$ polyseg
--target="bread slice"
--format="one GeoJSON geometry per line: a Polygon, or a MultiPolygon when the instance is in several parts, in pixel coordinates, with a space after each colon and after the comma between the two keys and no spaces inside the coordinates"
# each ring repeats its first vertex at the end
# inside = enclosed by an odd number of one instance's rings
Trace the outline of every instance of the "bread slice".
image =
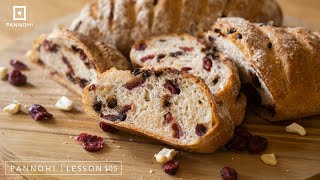
{"type": "Polygon", "coordinates": [[[133,64],[140,66],[165,67],[172,67],[195,75],[203,79],[217,100],[219,105],[226,109],[226,111],[230,113],[230,118],[234,121],[235,125],[239,125],[242,121],[244,117],[246,104],[246,98],[240,91],[240,81],[237,68],[230,59],[221,53],[218,52],[203,39],[198,39],[190,35],[186,34],[179,35],[175,34],[169,35],[162,35],[139,41],[135,44],[133,46],[130,53],[130,57],[133,64]]]}
{"type": "Polygon", "coordinates": [[[261,116],[272,121],[286,120],[306,117],[320,114],[320,61],[319,57],[320,49],[320,38],[309,30],[302,28],[287,28],[275,27],[269,24],[255,24],[240,18],[222,18],[217,21],[210,32],[206,35],[208,39],[213,39],[218,50],[228,55],[235,63],[239,68],[243,89],[254,108],[261,116]]]}
{"type": "Polygon", "coordinates": [[[66,86],[80,95],[81,95],[84,87],[92,82],[96,82],[98,75],[113,67],[120,69],[130,69],[131,65],[116,49],[103,43],[92,41],[87,37],[78,33],[72,32],[62,28],[57,28],[50,35],[43,34],[33,42],[33,46],[29,57],[31,61],[40,65],[49,71],[51,76],[60,83],[66,86]]]}
{"type": "Polygon", "coordinates": [[[112,69],[102,74],[99,78],[97,83],[86,87],[83,93],[82,100],[85,112],[89,115],[105,122],[110,125],[123,130],[144,135],[174,146],[190,151],[205,153],[210,153],[226,143],[233,135],[234,124],[216,104],[214,99],[205,83],[199,78],[184,72],[181,72],[175,69],[166,68],[164,69],[136,69],[134,72],[112,69]]]}
{"type": "Polygon", "coordinates": [[[84,34],[91,37],[92,39],[102,41],[113,45],[122,52],[125,56],[129,56],[130,48],[136,40],[150,36],[173,33],[187,33],[196,35],[209,29],[212,24],[220,17],[242,17],[254,22],[266,23],[272,21],[277,25],[281,25],[282,21],[282,12],[276,0],[138,0],[98,0],[84,6],[79,15],[73,22],[70,29],[84,34]]]}

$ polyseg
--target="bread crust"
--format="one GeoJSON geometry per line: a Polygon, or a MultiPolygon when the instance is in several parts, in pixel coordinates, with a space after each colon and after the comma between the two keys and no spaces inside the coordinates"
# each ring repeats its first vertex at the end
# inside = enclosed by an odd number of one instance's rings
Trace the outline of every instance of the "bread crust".
{"type": "MultiPolygon", "coordinates": [[[[217,102],[222,102],[223,104],[222,106],[226,108],[226,110],[230,116],[236,126],[241,124],[243,120],[245,115],[246,101],[246,97],[240,91],[241,84],[237,67],[235,65],[232,60],[225,56],[221,54],[220,59],[215,61],[219,61],[228,67],[228,73],[225,75],[228,76],[228,81],[223,85],[225,85],[222,89],[217,92],[213,93],[217,102]]],[[[132,47],[130,54],[130,59],[132,63],[137,67],[142,67],[146,65],[135,56],[135,47],[138,46],[139,42],[143,41],[148,46],[152,40],[157,39],[164,39],[167,37],[178,37],[176,38],[182,37],[191,41],[195,39],[192,35],[183,33],[179,34],[170,34],[154,36],[147,38],[139,40],[132,47]]],[[[150,65],[155,67],[159,67],[159,63],[154,63],[156,64],[150,65]]],[[[203,59],[195,59],[192,61],[200,61],[203,59]]],[[[178,68],[173,65],[172,68],[178,68]]],[[[190,65],[192,68],[192,63],[190,65]]],[[[160,66],[163,67],[165,66],[160,66]]]]}
{"type": "Polygon", "coordinates": [[[88,59],[95,68],[98,74],[100,74],[104,72],[112,67],[116,67],[118,69],[132,69],[131,65],[126,58],[121,55],[114,47],[106,45],[105,43],[99,42],[95,42],[90,39],[84,35],[76,32],[72,32],[63,28],[56,28],[52,33],[48,35],[44,34],[34,40],[31,51],[30,55],[27,57],[33,62],[48,70],[48,74],[52,76],[54,80],[65,86],[81,96],[83,90],[78,85],[74,84],[63,77],[63,75],[53,68],[46,66],[39,61],[39,48],[43,42],[47,39],[61,39],[71,41],[79,48],[82,49],[88,58],[88,59]]]}
{"type": "Polygon", "coordinates": [[[265,107],[255,107],[257,113],[272,121],[276,121],[301,118],[316,115],[320,113],[320,70],[320,61],[318,56],[320,47],[320,38],[309,30],[302,28],[283,28],[260,24],[254,24],[240,18],[223,18],[218,20],[212,28],[221,30],[222,37],[236,45],[246,57],[248,62],[258,73],[260,78],[266,85],[272,96],[274,103],[273,111],[265,107]],[[235,27],[236,33],[227,35],[227,30],[235,27]],[[239,32],[242,36],[241,41],[235,38],[239,32]]]}
{"type": "MultiPolygon", "coordinates": [[[[232,121],[228,117],[223,110],[219,109],[215,102],[214,98],[211,93],[209,89],[206,85],[203,80],[187,73],[179,72],[178,76],[188,79],[199,85],[200,91],[205,94],[211,107],[212,112],[212,116],[211,127],[203,137],[199,137],[198,141],[192,144],[184,145],[180,143],[174,142],[170,139],[163,136],[158,135],[149,131],[142,132],[133,126],[125,124],[124,125],[120,125],[115,122],[107,121],[105,119],[101,118],[99,113],[95,112],[92,107],[94,102],[95,91],[89,91],[90,85],[89,85],[84,89],[82,97],[82,101],[84,110],[89,116],[94,117],[98,120],[104,121],[106,123],[119,129],[127,131],[131,133],[143,135],[163,142],[170,145],[184,149],[191,152],[208,153],[214,152],[217,149],[222,146],[230,140],[233,135],[234,126],[232,121]]],[[[116,69],[112,69],[100,75],[98,83],[103,80],[103,78],[116,69]]],[[[165,73],[173,73],[169,68],[163,68],[157,69],[162,71],[165,73]]],[[[174,72],[177,73],[177,71],[174,72]]]]}
{"type": "Polygon", "coordinates": [[[147,0],[136,1],[130,0],[99,0],[99,1],[88,4],[83,8],[78,18],[74,20],[71,26],[71,30],[77,31],[85,34],[93,38],[113,45],[125,55],[129,55],[130,48],[135,40],[150,36],[162,34],[186,32],[196,35],[207,30],[217,18],[222,17],[237,16],[245,18],[255,22],[263,22],[274,21],[276,25],[281,25],[282,21],[282,13],[278,4],[273,0],[204,0],[200,1],[188,0],[157,0],[159,1],[147,0]]]}

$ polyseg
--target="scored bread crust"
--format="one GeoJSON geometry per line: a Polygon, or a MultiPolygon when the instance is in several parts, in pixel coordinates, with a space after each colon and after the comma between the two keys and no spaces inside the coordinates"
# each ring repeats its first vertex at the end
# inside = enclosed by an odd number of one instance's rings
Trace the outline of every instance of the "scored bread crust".
{"type": "MultiPolygon", "coordinates": [[[[208,34],[216,37],[216,42],[218,49],[222,49],[226,42],[234,44],[237,49],[245,56],[246,61],[241,63],[246,63],[253,68],[256,72],[260,82],[266,85],[265,89],[270,93],[270,97],[263,97],[269,100],[268,107],[259,106],[255,107],[257,113],[272,121],[286,120],[300,118],[320,114],[320,60],[318,56],[320,52],[320,38],[309,30],[302,28],[284,28],[276,27],[266,24],[254,24],[240,18],[223,18],[218,20],[212,28],[214,30],[208,34]],[[228,33],[233,28],[237,31],[233,34],[228,33]],[[238,34],[241,34],[242,39],[237,39],[238,34]],[[218,33],[213,33],[218,30],[222,31],[218,33]]],[[[225,54],[231,51],[224,49],[225,54]]]]}
{"type": "MultiPolygon", "coordinates": [[[[206,85],[203,80],[187,73],[181,72],[168,68],[162,68],[155,70],[163,72],[163,76],[169,74],[189,80],[193,82],[198,85],[200,93],[203,93],[206,97],[210,106],[212,117],[211,123],[210,127],[204,136],[198,138],[197,141],[192,144],[187,144],[179,143],[178,140],[174,141],[170,138],[165,137],[147,130],[141,131],[133,125],[129,124],[120,124],[116,122],[106,120],[100,117],[100,113],[95,111],[93,108],[93,106],[96,96],[99,92],[99,86],[107,84],[110,80],[107,76],[125,76],[129,78],[133,78],[136,77],[128,71],[122,71],[114,69],[109,70],[101,75],[100,76],[97,84],[95,84],[95,90],[90,90],[90,84],[84,89],[82,98],[83,106],[84,110],[89,116],[94,117],[110,125],[123,130],[136,134],[140,134],[163,142],[192,152],[207,153],[215,152],[214,151],[228,142],[233,135],[234,125],[232,121],[228,117],[222,109],[216,105],[214,98],[206,85]]],[[[146,70],[150,70],[152,75],[156,71],[152,68],[153,69],[144,69],[146,70]]]]}
{"type": "MultiPolygon", "coordinates": [[[[236,126],[241,124],[243,120],[245,115],[246,101],[246,97],[240,91],[241,85],[237,67],[234,64],[229,58],[218,52],[215,52],[216,55],[219,55],[218,58],[212,61],[213,65],[211,66],[222,66],[226,67],[226,74],[221,74],[228,80],[223,84],[223,88],[221,88],[217,91],[213,92],[215,86],[211,83],[215,76],[219,76],[219,73],[214,74],[207,79],[203,79],[207,84],[207,85],[212,92],[218,102],[223,103],[221,105],[230,116],[236,126]]],[[[130,54],[130,60],[134,66],[145,67],[169,67],[181,70],[181,63],[176,64],[165,63],[169,60],[166,58],[172,58],[160,48],[155,52],[147,53],[149,46],[154,50],[159,45],[154,45],[160,40],[165,40],[168,38],[176,38],[179,42],[181,37],[184,41],[189,40],[189,42],[196,41],[201,41],[200,39],[198,40],[194,37],[188,34],[170,34],[168,35],[161,35],[155,36],[148,38],[142,39],[136,42],[132,47],[130,54]],[[136,50],[136,47],[142,42],[146,45],[146,49],[142,52],[146,52],[145,57],[152,53],[155,57],[151,60],[146,61],[146,63],[141,61],[138,57],[137,53],[141,52],[141,50],[136,50]],[[166,56],[160,60],[162,62],[157,62],[156,57],[160,54],[166,54],[166,56]]],[[[193,58],[191,62],[184,66],[191,67],[195,71],[199,70],[198,63],[203,61],[203,59],[199,57],[200,58],[193,58]]],[[[199,47],[193,47],[192,42],[185,46],[192,47],[194,52],[197,49],[201,49],[205,48],[205,44],[198,42],[199,47]]],[[[187,58],[182,56],[180,57],[175,57],[177,62],[182,59],[186,59],[187,58]]],[[[200,71],[207,72],[202,66],[202,62],[201,65],[200,71]]],[[[170,42],[162,42],[163,46],[166,46],[166,43],[172,43],[170,42]]],[[[191,72],[191,74],[198,76],[197,72],[191,72]]],[[[171,51],[173,52],[178,51],[173,49],[171,51]]],[[[201,52],[204,56],[206,52],[201,52]]],[[[213,68],[209,71],[214,71],[213,68]]],[[[198,77],[203,78],[201,75],[198,77]]],[[[178,49],[178,43],[177,46],[178,49]]]]}
{"type": "MultiPolygon", "coordinates": [[[[98,42],[93,41],[88,37],[79,33],[70,31],[63,28],[55,28],[51,34],[43,34],[39,37],[34,40],[32,46],[31,53],[27,56],[32,62],[37,64],[44,68],[53,78],[53,79],[80,95],[82,94],[82,88],[66,79],[58,70],[48,66],[43,63],[40,57],[40,48],[45,40],[49,41],[54,40],[54,41],[59,40],[63,41],[63,45],[67,44],[71,42],[77,48],[82,50],[87,57],[89,61],[94,67],[98,75],[113,67],[120,69],[132,69],[131,65],[125,57],[113,47],[102,42],[98,42]]],[[[56,63],[61,63],[60,61],[56,63]]],[[[58,49],[59,52],[59,46],[58,49]]]]}
{"type": "Polygon", "coordinates": [[[70,28],[72,30],[77,31],[89,36],[95,40],[99,40],[113,45],[125,55],[128,55],[131,47],[135,40],[154,35],[185,32],[195,35],[208,30],[215,20],[220,17],[228,17],[237,16],[245,18],[255,22],[264,22],[273,21],[277,25],[281,25],[282,21],[282,13],[280,8],[275,0],[204,0],[200,1],[190,0],[141,0],[137,1],[131,0],[98,0],[98,1],[85,5],[81,11],[80,15],[73,22],[70,28]]]}

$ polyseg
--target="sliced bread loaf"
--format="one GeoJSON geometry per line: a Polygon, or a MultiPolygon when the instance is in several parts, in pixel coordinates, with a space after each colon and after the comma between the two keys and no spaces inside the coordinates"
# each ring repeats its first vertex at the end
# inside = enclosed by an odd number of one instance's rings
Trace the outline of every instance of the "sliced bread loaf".
{"type": "Polygon", "coordinates": [[[60,83],[66,86],[81,95],[83,88],[91,82],[97,82],[97,76],[107,70],[113,67],[120,69],[131,69],[131,64],[115,49],[102,43],[92,41],[87,37],[78,33],[72,32],[62,28],[58,28],[48,35],[42,35],[33,42],[33,46],[29,57],[31,61],[40,65],[49,71],[51,76],[60,83]]]}
{"type": "Polygon", "coordinates": [[[204,153],[210,153],[226,143],[233,135],[234,124],[216,104],[214,99],[204,81],[199,78],[184,72],[179,71],[175,69],[165,68],[167,69],[136,69],[134,72],[112,69],[102,74],[99,78],[97,83],[88,86],[84,89],[82,100],[85,112],[89,115],[103,121],[108,124],[123,130],[144,135],[174,146],[182,148],[189,151],[204,153]]]}
{"type": "Polygon", "coordinates": [[[258,113],[264,117],[273,121],[293,119],[305,117],[320,114],[320,59],[318,54],[320,53],[320,38],[309,30],[302,28],[289,28],[275,27],[269,24],[255,24],[240,18],[222,18],[217,21],[210,32],[207,33],[207,38],[213,40],[218,50],[228,55],[235,63],[239,68],[244,91],[258,113]]]}
{"type": "Polygon", "coordinates": [[[135,44],[133,46],[130,53],[130,57],[133,64],[140,66],[165,67],[170,67],[178,69],[200,77],[205,81],[211,92],[216,98],[219,105],[226,109],[235,125],[239,125],[242,121],[244,117],[246,104],[246,98],[240,91],[240,81],[237,68],[230,59],[221,53],[217,52],[215,48],[202,39],[198,39],[190,35],[185,34],[181,35],[171,34],[173,35],[162,35],[139,41],[135,44]]]}

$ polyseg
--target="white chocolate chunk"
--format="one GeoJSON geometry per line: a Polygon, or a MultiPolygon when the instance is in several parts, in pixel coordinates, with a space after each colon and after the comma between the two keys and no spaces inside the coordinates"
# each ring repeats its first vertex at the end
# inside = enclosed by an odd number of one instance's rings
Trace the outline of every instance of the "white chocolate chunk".
{"type": "Polygon", "coordinates": [[[0,79],[5,79],[8,73],[8,68],[4,67],[0,67],[0,79]]]}
{"type": "Polygon", "coordinates": [[[261,155],[261,160],[266,164],[275,166],[277,163],[277,161],[274,153],[270,154],[265,154],[261,155]]]}
{"type": "Polygon", "coordinates": [[[12,115],[12,114],[16,114],[19,110],[21,106],[21,104],[19,103],[14,103],[10,104],[8,106],[4,107],[2,111],[12,115]]]}
{"type": "Polygon", "coordinates": [[[173,159],[176,154],[176,151],[174,149],[170,149],[164,148],[157,154],[156,153],[154,157],[156,158],[157,162],[161,163],[165,163],[173,159]]]}
{"type": "Polygon", "coordinates": [[[305,136],[306,134],[306,132],[304,128],[300,125],[296,123],[295,123],[290,124],[292,125],[286,126],[286,132],[295,133],[301,135],[301,136],[305,136]]]}
{"type": "Polygon", "coordinates": [[[64,96],[62,96],[57,102],[55,106],[60,109],[66,111],[70,111],[72,108],[73,102],[71,100],[64,96]]]}

